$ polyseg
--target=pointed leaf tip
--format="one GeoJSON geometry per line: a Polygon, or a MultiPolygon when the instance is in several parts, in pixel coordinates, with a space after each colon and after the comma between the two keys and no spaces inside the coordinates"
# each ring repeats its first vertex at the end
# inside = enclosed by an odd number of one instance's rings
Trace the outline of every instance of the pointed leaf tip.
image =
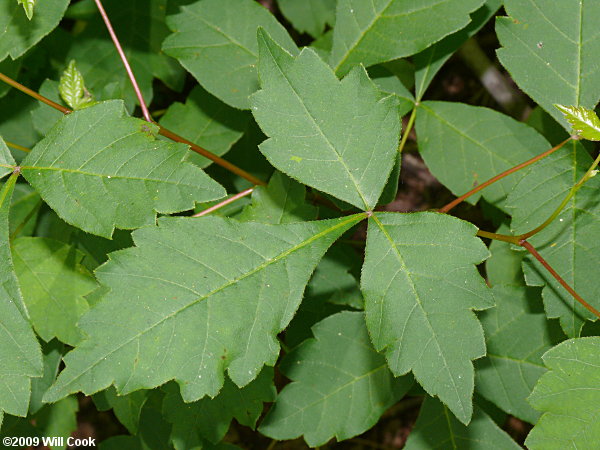
{"type": "Polygon", "coordinates": [[[575,133],[582,138],[593,141],[600,141],[600,120],[594,110],[581,106],[566,106],[558,104],[553,104],[557,109],[562,112],[566,119],[571,125],[575,133]]]}

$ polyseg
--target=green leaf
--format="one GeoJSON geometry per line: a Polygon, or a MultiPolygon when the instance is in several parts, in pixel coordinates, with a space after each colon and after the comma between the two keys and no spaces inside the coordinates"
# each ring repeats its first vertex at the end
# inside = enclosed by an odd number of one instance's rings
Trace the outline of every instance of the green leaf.
{"type": "Polygon", "coordinates": [[[121,424],[123,424],[131,434],[137,434],[139,429],[141,413],[151,391],[145,390],[141,390],[133,392],[127,395],[117,395],[116,390],[112,387],[93,395],[94,405],[101,411],[105,411],[111,409],[121,424]]]}
{"type": "Polygon", "coordinates": [[[9,234],[12,239],[16,237],[32,235],[35,230],[38,215],[42,202],[38,193],[25,183],[20,183],[15,186],[14,194],[12,200],[11,209],[9,215],[9,234]]]}
{"type": "MultiPolygon", "coordinates": [[[[26,4],[21,5],[13,0],[3,0],[0,4],[0,61],[4,60],[8,55],[14,60],[21,56],[36,44],[54,29],[62,18],[70,0],[45,0],[36,5],[36,13],[34,17],[28,18],[26,4]]],[[[32,0],[23,0],[28,3],[32,3],[32,0]]]]}
{"type": "Polygon", "coordinates": [[[0,179],[9,174],[13,172],[16,163],[10,151],[0,135],[0,179]]]}
{"type": "Polygon", "coordinates": [[[399,78],[383,65],[378,65],[370,68],[368,73],[372,80],[383,93],[390,94],[394,94],[398,99],[398,113],[401,118],[403,116],[414,108],[415,99],[399,78]]]}
{"type": "MultiPolygon", "coordinates": [[[[485,272],[487,276],[488,283],[494,287],[501,284],[518,285],[524,284],[524,277],[522,267],[522,262],[525,255],[525,251],[516,251],[511,243],[497,240],[492,240],[489,247],[491,255],[485,262],[485,272]]],[[[511,231],[509,225],[503,224],[495,232],[501,234],[510,235],[511,231]]]]}
{"type": "Polygon", "coordinates": [[[268,186],[257,186],[252,193],[252,203],[246,207],[243,211],[237,218],[242,221],[247,221],[276,224],[299,222],[316,219],[318,212],[318,208],[306,202],[305,198],[306,194],[306,188],[302,185],[291,179],[279,172],[275,172],[269,181],[268,186]]]}
{"type": "MultiPolygon", "coordinates": [[[[69,396],[52,405],[48,405],[35,416],[35,424],[39,431],[41,436],[61,436],[66,444],[67,438],[78,428],[77,413],[80,405],[76,396],[69,396]]],[[[49,447],[53,450],[65,449],[65,445],[51,446],[49,447]]]]}
{"type": "Polygon", "coordinates": [[[225,370],[240,388],[253,380],[265,364],[274,365],[280,352],[276,335],[286,327],[300,303],[305,286],[318,261],[336,238],[365,217],[361,214],[333,220],[282,225],[246,223],[216,217],[160,219],[158,227],[146,227],[132,233],[137,247],[112,253],[110,261],[96,271],[99,282],[111,289],[80,321],[80,328],[90,337],[64,358],[67,366],[46,396],[47,401],[54,401],[76,391],[94,393],[114,383],[120,395],[139,389],[155,387],[172,379],[178,380],[185,402],[194,401],[206,395],[216,396],[223,384],[225,370]]]}
{"type": "Polygon", "coordinates": [[[476,391],[506,412],[530,423],[536,423],[540,414],[529,406],[526,400],[540,376],[546,372],[541,357],[553,344],[554,340],[562,335],[559,329],[552,328],[547,320],[542,308],[540,289],[521,286],[497,285],[493,290],[498,306],[479,314],[486,335],[487,353],[486,357],[476,362],[476,391]]]}
{"type": "Polygon", "coordinates": [[[463,423],[468,424],[471,419],[474,369],[471,360],[486,355],[483,330],[472,310],[482,310],[494,305],[491,291],[477,272],[475,265],[481,263],[489,254],[481,241],[475,237],[476,227],[453,217],[434,213],[401,214],[397,213],[375,213],[369,220],[365,261],[362,272],[361,286],[365,299],[367,326],[376,349],[384,352],[393,373],[400,376],[412,370],[416,379],[430,395],[438,396],[463,423]]]}
{"type": "Polygon", "coordinates": [[[316,38],[322,35],[327,25],[333,26],[335,22],[335,13],[337,0],[306,0],[302,1],[294,0],[277,0],[278,6],[284,16],[293,26],[297,30],[302,33],[307,33],[316,38]]]}
{"type": "Polygon", "coordinates": [[[330,194],[359,208],[369,211],[376,205],[395,162],[400,131],[400,122],[395,101],[392,96],[381,99],[379,91],[369,79],[364,69],[358,67],[340,82],[326,64],[310,49],[305,48],[296,59],[274,42],[264,31],[259,31],[260,62],[259,69],[262,90],[252,96],[253,113],[258,123],[270,139],[261,144],[260,150],[275,167],[303,183],[330,194]]]}
{"type": "Polygon", "coordinates": [[[411,432],[404,448],[408,450],[429,450],[435,448],[440,448],[458,450],[466,449],[473,450],[488,450],[493,449],[504,450],[521,448],[479,407],[475,406],[473,418],[470,424],[466,426],[456,420],[442,403],[435,399],[426,397],[423,403],[415,426],[411,432]]]}
{"type": "MultiPolygon", "coordinates": [[[[476,107],[458,103],[422,102],[417,111],[416,129],[419,137],[419,150],[428,167],[436,178],[458,196],[463,194],[491,178],[549,149],[551,145],[532,128],[498,112],[486,108],[476,107]]],[[[518,172],[508,177],[502,179],[470,197],[467,201],[475,204],[482,196],[489,202],[502,209],[506,209],[506,199],[516,182],[524,176],[522,172],[518,172]]]]}
{"type": "Polygon", "coordinates": [[[94,98],[85,87],[85,85],[83,77],[77,68],[75,60],[71,60],[67,68],[62,74],[59,85],[59,91],[62,98],[68,106],[74,110],[80,109],[94,103],[94,98]]]}
{"type": "Polygon", "coordinates": [[[38,335],[47,342],[55,337],[67,344],[73,346],[81,340],[82,335],[76,325],[79,319],[90,307],[84,297],[97,287],[95,280],[80,264],[85,255],[71,246],[49,239],[33,237],[25,237],[14,240],[12,249],[15,271],[20,284],[24,302],[29,311],[33,326],[38,335]]]}
{"type": "MultiPolygon", "coordinates": [[[[176,61],[161,52],[161,43],[169,33],[165,20],[166,14],[167,0],[103,0],[103,5],[109,17],[133,71],[146,103],[149,104],[153,98],[152,78],[160,78],[170,89],[179,90],[183,87],[184,72],[176,61]]],[[[137,102],[137,98],[118,54],[100,15],[96,12],[83,31],[76,36],[64,63],[74,59],[90,91],[94,92],[97,98],[105,100],[117,98],[123,99],[131,112],[137,102]]]]}
{"type": "Polygon", "coordinates": [[[425,92],[435,76],[442,67],[459,48],[465,42],[479,31],[490,19],[498,10],[502,5],[502,0],[486,0],[483,6],[471,14],[471,21],[467,27],[452,34],[435,44],[427,48],[421,52],[412,57],[416,67],[415,78],[416,85],[415,89],[417,102],[421,100],[425,92]]]}
{"type": "Polygon", "coordinates": [[[544,362],[550,371],[541,377],[529,399],[534,407],[543,412],[543,416],[527,437],[526,444],[531,450],[594,449],[600,441],[600,421],[598,405],[600,398],[598,387],[600,383],[600,337],[572,339],[560,344],[548,351],[543,357],[544,362]]]}
{"type": "MultiPolygon", "coordinates": [[[[40,135],[46,135],[52,128],[64,115],[63,113],[53,108],[48,107],[48,105],[38,101],[36,106],[31,113],[31,118],[33,122],[33,126],[40,135]]],[[[38,91],[43,96],[59,104],[63,104],[63,100],[59,92],[59,84],[56,80],[45,79],[42,83],[38,91]]]]}
{"type": "Polygon", "coordinates": [[[338,75],[346,75],[355,65],[362,64],[368,66],[418,53],[448,35],[466,26],[470,21],[469,13],[473,12],[483,4],[485,0],[374,0],[367,2],[363,0],[338,0],[336,19],[330,63],[338,75]]]}
{"type": "Polygon", "coordinates": [[[274,405],[260,426],[261,433],[278,440],[297,438],[302,435],[310,447],[324,445],[334,437],[339,441],[359,435],[373,426],[385,411],[407,392],[412,384],[412,377],[395,378],[388,368],[384,357],[376,352],[370,343],[362,312],[341,312],[325,319],[312,327],[314,338],[307,340],[286,357],[279,369],[293,381],[280,392],[274,405]]]}
{"type": "Polygon", "coordinates": [[[138,431],[135,436],[127,435],[120,435],[111,437],[101,442],[99,446],[99,450],[121,450],[126,449],[130,450],[169,449],[173,449],[169,441],[172,427],[165,419],[162,413],[163,393],[158,390],[150,392],[140,414],[138,431]]]}
{"type": "Polygon", "coordinates": [[[27,311],[23,303],[14,271],[10,251],[8,231],[8,221],[11,198],[17,175],[13,175],[4,185],[0,193],[0,362],[0,414],[5,413],[25,417],[27,413],[31,391],[31,378],[42,376],[42,356],[39,344],[27,320],[27,311]]]}
{"type": "Polygon", "coordinates": [[[565,118],[553,105],[557,103],[565,105],[582,106],[593,109],[600,98],[600,68],[595,57],[600,51],[600,42],[597,38],[597,23],[600,18],[600,3],[576,0],[538,0],[534,1],[504,0],[504,6],[509,17],[498,18],[496,24],[496,32],[502,46],[497,52],[499,60],[509,72],[519,87],[548,112],[567,129],[571,128],[565,118]]]}
{"type": "Polygon", "coordinates": [[[65,352],[65,346],[57,340],[53,340],[47,343],[42,342],[43,376],[32,379],[31,392],[31,396],[29,406],[29,414],[35,414],[43,408],[45,404],[42,399],[46,391],[54,382],[59,371],[59,367],[62,361],[62,357],[65,352]]]}
{"type": "Polygon", "coordinates": [[[90,233],[110,238],[115,227],[129,229],[153,223],[157,213],[170,213],[192,209],[195,201],[201,202],[223,197],[224,189],[192,164],[183,162],[187,149],[186,145],[169,143],[156,139],[157,127],[141,120],[127,117],[122,101],[108,101],[74,112],[64,117],[60,121],[32,151],[23,162],[22,173],[29,182],[62,219],[90,233]]]}
{"type": "Polygon", "coordinates": [[[564,114],[565,118],[571,125],[575,133],[581,137],[588,140],[596,141],[600,141],[600,120],[593,110],[583,107],[570,107],[556,104],[555,107],[564,114]]]}
{"type": "Polygon", "coordinates": [[[226,8],[221,0],[205,0],[181,7],[181,13],[168,17],[168,25],[175,32],[163,42],[163,49],[167,54],[176,58],[198,81],[206,90],[231,106],[242,109],[250,109],[248,97],[259,88],[256,66],[258,62],[258,46],[256,38],[256,30],[261,27],[268,31],[270,35],[288,51],[297,54],[297,47],[283,26],[263,7],[253,0],[228,0],[226,8]]]}
{"type": "MultiPolygon", "coordinates": [[[[311,296],[318,297],[321,302],[327,302],[339,305],[346,305],[356,309],[364,309],[364,301],[360,291],[357,279],[352,273],[355,265],[360,264],[360,260],[357,259],[357,251],[349,246],[341,244],[336,244],[336,246],[332,247],[318,265],[309,284],[306,296],[311,296]]],[[[360,267],[356,270],[359,274],[360,267]]]]}
{"type": "MultiPolygon", "coordinates": [[[[200,86],[196,86],[187,98],[185,104],[176,102],[171,105],[159,122],[162,126],[176,133],[184,136],[192,142],[219,156],[223,155],[229,151],[233,144],[240,139],[250,118],[249,114],[232,108],[211,95],[200,86]]],[[[207,167],[212,161],[190,150],[187,159],[200,167],[207,167]]]]}
{"type": "MultiPolygon", "coordinates": [[[[577,191],[557,218],[546,229],[527,239],[573,289],[594,307],[600,308],[600,285],[590,281],[597,277],[600,264],[600,249],[597,237],[600,233],[600,199],[598,195],[600,188],[600,178],[591,178],[577,191]]],[[[579,142],[571,141],[560,150],[533,165],[510,194],[507,202],[513,217],[511,228],[516,235],[531,231],[547,219],[565,198],[576,181],[580,179],[591,165],[592,159],[579,142]]],[[[524,265],[525,279],[529,286],[544,286],[543,296],[546,313],[549,318],[560,318],[561,327],[569,337],[577,337],[585,320],[596,320],[595,316],[576,301],[531,255],[527,254],[524,265]]]]}
{"type": "Polygon", "coordinates": [[[234,417],[241,424],[254,429],[257,421],[262,413],[265,402],[274,402],[276,393],[273,383],[273,370],[269,368],[264,368],[256,379],[243,388],[238,388],[234,383],[227,379],[218,395],[213,398],[205,398],[193,403],[184,403],[178,389],[173,385],[169,385],[165,388],[167,392],[163,404],[163,414],[166,420],[173,424],[171,440],[176,450],[185,450],[195,448],[202,448],[202,441],[207,440],[216,444],[224,438],[234,417]]]}
{"type": "Polygon", "coordinates": [[[31,20],[33,17],[34,8],[36,3],[36,0],[17,0],[18,3],[22,5],[28,19],[31,20]]]}

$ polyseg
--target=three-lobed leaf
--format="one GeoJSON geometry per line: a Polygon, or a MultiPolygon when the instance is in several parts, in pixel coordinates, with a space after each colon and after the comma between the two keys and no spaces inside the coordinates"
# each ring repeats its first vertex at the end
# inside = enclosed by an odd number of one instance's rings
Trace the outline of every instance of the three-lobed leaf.
{"type": "Polygon", "coordinates": [[[370,210],[376,205],[395,162],[400,131],[400,124],[396,102],[392,96],[381,98],[381,94],[362,68],[357,68],[341,81],[313,50],[305,48],[296,59],[261,30],[258,37],[260,50],[259,71],[262,90],[253,95],[251,99],[254,117],[269,139],[260,145],[260,150],[275,167],[303,183],[330,194],[363,210],[370,210]]]}
{"type": "Polygon", "coordinates": [[[241,109],[250,109],[248,97],[259,88],[257,71],[258,55],[258,45],[255,31],[261,26],[289,52],[296,53],[297,47],[284,28],[269,11],[254,0],[228,0],[226,8],[221,0],[205,0],[181,7],[180,14],[168,17],[167,22],[173,33],[163,43],[163,51],[178,60],[198,81],[205,89],[229,105],[241,109]]]}
{"type": "Polygon", "coordinates": [[[475,265],[481,263],[488,255],[488,251],[480,240],[475,237],[476,227],[455,218],[435,213],[400,214],[394,213],[374,213],[369,219],[365,262],[362,270],[361,287],[364,295],[367,327],[376,349],[384,352],[393,373],[400,376],[412,370],[416,379],[430,395],[439,397],[462,423],[468,424],[472,414],[472,398],[474,386],[474,372],[472,360],[486,355],[483,330],[473,311],[490,308],[494,303],[491,291],[478,273],[475,265]]]}
{"type": "Polygon", "coordinates": [[[261,224],[214,217],[192,218],[162,218],[157,226],[141,228],[133,233],[136,247],[112,253],[110,261],[95,271],[100,283],[111,289],[80,321],[80,327],[89,337],[65,357],[66,368],[46,395],[46,401],[55,401],[73,392],[93,393],[114,384],[120,395],[139,389],[156,387],[172,379],[179,381],[183,399],[188,402],[219,393],[224,381],[224,371],[240,387],[252,381],[265,365],[274,365],[280,349],[276,337],[289,323],[300,303],[305,286],[313,270],[329,246],[344,232],[364,218],[364,213],[332,220],[281,225],[261,224]]]}
{"type": "Polygon", "coordinates": [[[592,449],[600,442],[600,411],[597,406],[600,401],[600,392],[598,388],[600,384],[600,337],[588,337],[564,341],[544,354],[543,359],[549,371],[541,377],[529,399],[530,403],[544,414],[525,440],[527,447],[533,450],[592,449]]]}
{"type": "Polygon", "coordinates": [[[312,327],[314,338],[306,340],[282,361],[279,369],[292,381],[278,395],[274,405],[261,424],[260,431],[270,437],[279,440],[296,438],[302,435],[310,447],[324,445],[334,437],[339,441],[361,434],[377,422],[385,410],[405,394],[412,384],[412,378],[408,376],[396,379],[389,370],[384,357],[375,351],[370,342],[364,319],[364,313],[344,311],[328,317],[312,327]]]}
{"type": "Polygon", "coordinates": [[[22,162],[22,174],[63,220],[78,227],[87,232],[110,238],[115,227],[130,229],[153,223],[157,213],[172,213],[193,208],[195,203],[224,197],[224,189],[193,164],[184,161],[188,146],[156,140],[157,127],[141,120],[127,117],[122,101],[107,101],[72,113],[62,118],[22,162]]]}

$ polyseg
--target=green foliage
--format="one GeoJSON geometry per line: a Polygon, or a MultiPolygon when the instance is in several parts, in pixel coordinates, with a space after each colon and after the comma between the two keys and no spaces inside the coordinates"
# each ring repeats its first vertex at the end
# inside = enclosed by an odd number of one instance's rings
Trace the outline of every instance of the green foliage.
{"type": "Polygon", "coordinates": [[[261,26],[288,51],[293,53],[297,52],[296,46],[285,30],[266,9],[253,0],[228,0],[226,9],[221,0],[204,0],[181,8],[182,12],[169,18],[167,23],[174,33],[164,41],[163,49],[167,54],[176,58],[198,81],[206,90],[231,106],[242,109],[250,109],[248,97],[259,88],[256,68],[258,60],[258,44],[256,38],[256,29],[261,26]]]}
{"type": "Polygon", "coordinates": [[[434,0],[375,0],[371,2],[365,2],[361,0],[338,0],[330,64],[338,75],[344,75],[354,66],[358,64],[368,66],[414,54],[467,25],[470,21],[469,14],[482,5],[484,0],[452,0],[441,2],[434,0]],[[402,33],[393,32],[402,29],[402,33]]]}
{"type": "MultiPolygon", "coordinates": [[[[190,141],[208,150],[214,154],[221,156],[228,152],[231,148],[243,135],[249,118],[248,114],[235,109],[222,102],[207,92],[202,87],[196,86],[187,98],[185,104],[175,102],[168,109],[160,121],[161,125],[177,133],[185,134],[190,141]]],[[[203,168],[211,164],[210,160],[190,150],[186,159],[203,168]]]]}
{"type": "Polygon", "coordinates": [[[170,144],[156,139],[156,127],[137,119],[127,117],[121,101],[109,101],[75,112],[64,117],[33,150],[22,163],[22,174],[49,205],[66,221],[88,232],[107,237],[111,236],[115,227],[130,229],[153,223],[157,213],[171,213],[193,208],[194,201],[206,201],[222,197],[225,193],[222,188],[199,169],[190,164],[182,163],[186,153],[186,145],[170,144]]]}
{"type": "Polygon", "coordinates": [[[273,408],[266,417],[260,429],[263,433],[276,439],[291,439],[302,435],[311,447],[322,445],[334,437],[338,440],[347,439],[363,432],[375,424],[386,409],[405,394],[412,384],[412,379],[408,377],[394,378],[388,368],[384,358],[371,347],[362,312],[342,312],[331,316],[313,326],[314,339],[308,339],[287,356],[280,366],[283,373],[293,381],[280,392],[273,408]]]}
{"type": "Polygon", "coordinates": [[[81,333],[76,326],[78,319],[90,308],[84,297],[97,287],[94,279],[81,264],[84,254],[72,247],[57,241],[43,238],[22,237],[13,241],[12,252],[16,274],[20,284],[24,302],[28,310],[36,333],[47,342],[56,337],[62,342],[74,346],[81,340],[81,333]]]}
{"type": "Polygon", "coordinates": [[[296,179],[364,210],[370,210],[376,205],[394,164],[400,129],[394,97],[382,97],[363,69],[357,68],[340,82],[326,64],[311,49],[304,49],[296,59],[275,43],[264,31],[259,31],[259,70],[262,90],[252,96],[253,113],[258,123],[270,139],[261,144],[260,150],[275,167],[296,179]],[[283,122],[279,119],[283,112],[290,118],[283,122]]]}
{"type": "Polygon", "coordinates": [[[74,110],[81,109],[82,107],[89,106],[95,102],[93,96],[85,87],[84,81],[83,77],[77,68],[75,60],[72,60],[64,71],[59,84],[59,89],[60,95],[67,105],[74,110]]]}
{"type": "Polygon", "coordinates": [[[600,338],[594,337],[567,340],[550,350],[542,357],[549,370],[540,380],[529,398],[532,405],[544,414],[526,440],[527,446],[533,450],[542,449],[560,449],[595,448],[600,438],[600,430],[597,405],[599,400],[597,387],[600,382],[599,361],[600,338]]]}
{"type": "Polygon", "coordinates": [[[597,149],[588,141],[600,141],[600,121],[594,111],[600,98],[597,27],[600,6],[592,1],[446,0],[101,0],[123,52],[119,52],[95,0],[0,0],[0,434],[4,437],[69,436],[85,422],[102,423],[100,449],[182,449],[285,448],[278,440],[297,439],[325,448],[401,445],[408,449],[518,448],[528,423],[534,426],[525,443],[531,449],[595,448],[600,440],[598,409],[600,306],[599,267],[600,205],[597,149]],[[380,440],[398,422],[409,432],[405,442],[380,440]],[[472,190],[464,205],[448,202],[472,190]]]}
{"type": "Polygon", "coordinates": [[[566,120],[570,123],[573,128],[573,131],[581,137],[588,140],[596,141],[600,140],[600,120],[594,111],[584,107],[569,107],[561,105],[555,105],[565,116],[566,120]]]}
{"type": "Polygon", "coordinates": [[[296,0],[278,0],[278,5],[283,15],[291,22],[295,29],[301,32],[305,32],[316,38],[323,34],[326,25],[333,26],[335,19],[335,15],[337,0],[306,0],[300,2],[296,0]]]}
{"type": "Polygon", "coordinates": [[[498,52],[499,59],[522,89],[543,108],[568,129],[568,124],[563,116],[553,105],[557,103],[577,107],[593,108],[600,99],[600,67],[593,56],[600,51],[600,42],[596,37],[596,28],[595,23],[600,17],[600,4],[596,2],[583,2],[579,0],[566,0],[558,2],[551,0],[539,0],[535,2],[516,0],[503,0],[508,17],[497,18],[496,29],[502,47],[498,52]]]}
{"type": "Polygon", "coordinates": [[[362,219],[362,214],[334,220],[284,225],[267,225],[255,223],[241,223],[230,220],[210,217],[193,220],[182,218],[162,219],[157,227],[145,227],[133,233],[136,247],[112,254],[110,261],[95,272],[98,279],[111,289],[89,314],[81,318],[80,326],[89,337],[65,358],[67,367],[46,395],[48,401],[55,401],[72,392],[82,391],[92,393],[114,384],[119,393],[127,394],[137,389],[155,387],[171,379],[179,381],[184,401],[198,400],[205,395],[216,395],[223,386],[225,369],[238,386],[243,387],[254,379],[265,364],[274,365],[280,348],[274,336],[288,324],[297,308],[309,277],[324,252],[339,235],[362,219]],[[156,265],[156,261],[168,261],[173,253],[183,256],[175,265],[156,265]],[[203,350],[193,355],[175,350],[189,346],[203,350]],[[137,293],[141,288],[147,293],[142,300],[137,293]],[[237,302],[242,291],[246,302],[237,302]],[[115,310],[123,311],[117,318],[114,314],[115,310]],[[236,254],[235,265],[229,257],[236,254]]]}
{"type": "Polygon", "coordinates": [[[414,428],[409,437],[405,446],[406,450],[411,450],[439,448],[458,450],[467,448],[475,450],[479,449],[484,450],[492,449],[505,450],[520,448],[488,415],[475,405],[473,419],[467,427],[454,418],[445,406],[435,399],[427,398],[421,408],[420,414],[414,428]]]}
{"type": "MultiPolygon", "coordinates": [[[[416,126],[417,132],[425,138],[419,140],[420,153],[434,175],[456,195],[460,195],[498,174],[548,149],[551,145],[533,129],[501,113],[479,107],[474,107],[458,103],[434,102],[423,102],[418,108],[416,126]],[[469,165],[456,163],[465,159],[469,161],[469,165]],[[445,148],[441,153],[440,148],[445,148]]],[[[521,171],[509,178],[503,179],[469,198],[469,202],[475,203],[482,196],[489,202],[504,210],[506,199],[516,182],[523,176],[521,171]]]]}
{"type": "Polygon", "coordinates": [[[21,4],[29,20],[31,20],[32,19],[36,0],[17,0],[17,2],[21,4]]]}
{"type": "MultiPolygon", "coordinates": [[[[600,308],[600,286],[589,281],[597,275],[597,268],[600,263],[597,240],[592,237],[600,233],[600,199],[598,195],[600,178],[592,178],[576,192],[557,218],[549,226],[528,240],[535,246],[544,249],[543,256],[579,294],[596,308],[600,308]]],[[[553,154],[536,164],[514,188],[509,197],[508,203],[512,213],[511,227],[516,234],[526,232],[538,226],[550,216],[570,191],[574,183],[582,177],[593,161],[580,142],[572,141],[559,152],[553,154]]],[[[544,305],[548,318],[559,318],[562,328],[568,337],[578,336],[585,320],[595,320],[595,316],[569,295],[554,278],[547,274],[534,258],[527,256],[524,263],[524,268],[527,284],[533,286],[545,286],[543,291],[544,305]]]]}
{"type": "Polygon", "coordinates": [[[417,380],[429,394],[439,397],[463,423],[468,424],[471,419],[474,369],[471,360],[485,355],[485,344],[482,329],[472,310],[486,309],[494,305],[493,296],[477,273],[475,266],[487,257],[487,250],[474,236],[476,230],[470,225],[457,219],[433,213],[423,213],[411,215],[376,213],[370,217],[364,268],[362,272],[361,287],[365,297],[366,321],[375,349],[384,351],[393,374],[400,375],[412,371],[417,380]],[[445,230],[445,236],[432,234],[442,223],[445,230]]]}
{"type": "Polygon", "coordinates": [[[56,27],[62,18],[70,0],[46,0],[36,3],[35,14],[32,18],[28,12],[33,1],[25,0],[22,5],[12,0],[3,0],[0,4],[0,62],[9,56],[14,60],[21,56],[35,45],[56,27]]]}
{"type": "Polygon", "coordinates": [[[3,412],[18,416],[26,416],[31,392],[31,378],[42,376],[42,361],[40,347],[28,321],[28,313],[21,296],[14,270],[11,257],[8,238],[8,218],[11,198],[17,176],[13,175],[0,191],[0,332],[0,359],[3,363],[0,368],[0,419],[3,412]]]}
{"type": "Polygon", "coordinates": [[[521,286],[497,285],[493,290],[497,306],[480,314],[480,318],[486,335],[487,355],[476,363],[476,384],[478,392],[503,410],[527,422],[535,423],[539,417],[539,413],[532,409],[526,400],[538,379],[546,371],[542,364],[541,355],[548,350],[556,339],[561,337],[561,333],[548,323],[540,305],[540,293],[538,288],[529,288],[521,286]]]}

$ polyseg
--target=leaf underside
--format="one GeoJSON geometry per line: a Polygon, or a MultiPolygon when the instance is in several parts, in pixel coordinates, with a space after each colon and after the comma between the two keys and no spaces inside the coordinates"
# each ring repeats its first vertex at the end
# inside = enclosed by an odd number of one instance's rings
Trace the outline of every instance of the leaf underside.
{"type": "Polygon", "coordinates": [[[472,310],[486,309],[494,305],[492,295],[474,266],[487,258],[488,253],[482,242],[475,237],[476,227],[455,218],[435,213],[398,214],[394,213],[375,213],[369,220],[365,261],[362,271],[361,287],[364,295],[367,326],[376,349],[384,352],[393,373],[398,376],[412,371],[416,379],[430,395],[438,396],[463,423],[468,424],[471,419],[474,369],[471,360],[485,355],[485,345],[482,327],[472,310]]]}
{"type": "Polygon", "coordinates": [[[189,163],[183,162],[188,146],[156,140],[156,126],[138,119],[127,117],[122,101],[108,101],[72,113],[62,118],[22,162],[22,174],[63,220],[93,234],[110,237],[115,227],[130,229],[154,223],[157,213],[171,213],[192,209],[195,203],[224,197],[225,190],[198,168],[189,163]]]}
{"type": "Polygon", "coordinates": [[[146,227],[132,233],[137,247],[110,254],[111,260],[96,271],[99,282],[111,290],[80,321],[80,327],[90,337],[64,358],[67,366],[46,396],[48,401],[55,401],[72,392],[94,393],[114,383],[119,394],[160,385],[171,379],[178,380],[184,401],[196,400],[206,395],[215,396],[222,387],[225,369],[237,386],[244,386],[254,379],[265,364],[274,366],[280,350],[276,335],[287,326],[300,303],[305,286],[318,261],[337,237],[365,216],[357,215],[333,220],[283,225],[244,223],[216,217],[160,219],[158,227],[146,227]]]}
{"type": "Polygon", "coordinates": [[[393,96],[381,99],[378,90],[362,68],[357,68],[340,82],[329,67],[311,49],[305,48],[296,59],[279,46],[263,31],[259,31],[260,62],[259,69],[262,90],[252,96],[253,114],[268,138],[259,149],[276,168],[305,184],[330,194],[363,210],[370,210],[376,205],[394,164],[401,125],[393,96]]]}

